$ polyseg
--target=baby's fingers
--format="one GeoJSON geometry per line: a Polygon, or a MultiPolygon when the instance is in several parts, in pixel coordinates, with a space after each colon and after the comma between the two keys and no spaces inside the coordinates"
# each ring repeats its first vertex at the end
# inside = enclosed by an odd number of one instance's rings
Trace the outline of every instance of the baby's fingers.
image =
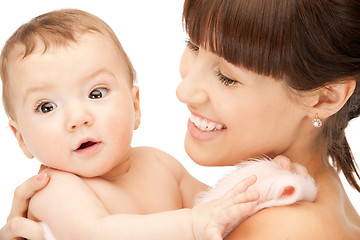
{"type": "Polygon", "coordinates": [[[227,210],[229,214],[228,213],[229,220],[230,218],[233,222],[234,221],[240,217],[238,216],[246,216],[251,213],[254,209],[255,208],[255,204],[252,202],[245,202],[247,203],[242,203],[235,205],[227,210]]]}
{"type": "Polygon", "coordinates": [[[246,192],[248,188],[256,182],[257,178],[255,175],[253,175],[251,176],[246,178],[241,181],[226,194],[224,195],[227,197],[228,197],[232,198],[236,196],[240,193],[246,192]]]}
{"type": "Polygon", "coordinates": [[[206,230],[205,235],[205,240],[223,240],[221,233],[217,227],[213,226],[214,227],[210,227],[206,230]]]}
{"type": "Polygon", "coordinates": [[[234,204],[238,204],[250,202],[254,202],[258,200],[259,200],[260,196],[259,192],[254,190],[255,191],[252,191],[241,193],[236,196],[233,198],[233,202],[234,204]]]}
{"type": "Polygon", "coordinates": [[[223,226],[227,226],[232,223],[237,222],[241,222],[250,215],[253,211],[255,207],[255,204],[251,202],[246,202],[248,203],[242,203],[234,205],[224,210],[222,214],[219,216],[218,220],[218,224],[223,226]]]}

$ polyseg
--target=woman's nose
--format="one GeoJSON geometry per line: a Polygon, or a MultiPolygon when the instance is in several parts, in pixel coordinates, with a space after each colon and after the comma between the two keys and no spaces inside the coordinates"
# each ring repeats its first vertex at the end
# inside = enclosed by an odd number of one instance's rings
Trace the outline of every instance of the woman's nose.
{"type": "Polygon", "coordinates": [[[189,105],[193,105],[205,103],[208,99],[208,96],[205,89],[195,85],[197,84],[187,79],[183,79],[183,80],[178,86],[176,90],[176,94],[178,99],[182,102],[189,105]]]}
{"type": "Polygon", "coordinates": [[[79,128],[84,127],[90,127],[93,123],[93,118],[89,111],[85,110],[87,109],[79,108],[73,108],[69,114],[68,112],[68,119],[67,117],[66,127],[68,131],[74,131],[79,128]]]}
{"type": "Polygon", "coordinates": [[[182,102],[188,105],[196,105],[205,103],[209,100],[208,89],[207,91],[208,85],[206,81],[205,82],[206,74],[201,70],[200,66],[198,67],[195,65],[188,65],[186,70],[182,70],[182,80],[178,86],[176,92],[178,99],[182,102]]]}

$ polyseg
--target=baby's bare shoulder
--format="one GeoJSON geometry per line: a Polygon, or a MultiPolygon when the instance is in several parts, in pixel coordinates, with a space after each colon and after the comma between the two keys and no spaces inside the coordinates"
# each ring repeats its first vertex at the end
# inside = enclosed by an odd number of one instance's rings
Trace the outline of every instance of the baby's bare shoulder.
{"type": "Polygon", "coordinates": [[[319,239],[348,239],[346,237],[348,233],[342,222],[338,220],[336,215],[333,211],[315,203],[302,202],[296,205],[289,206],[275,207],[265,209],[257,213],[241,224],[227,239],[231,240],[236,239],[246,239],[250,240],[261,239],[275,240],[284,239],[294,240],[319,239]]]}
{"type": "Polygon", "coordinates": [[[174,157],[167,153],[159,149],[151,147],[134,147],[132,151],[132,157],[136,160],[140,160],[144,165],[144,162],[147,162],[147,164],[158,164],[164,167],[169,171],[173,173],[182,172],[184,169],[180,162],[174,158],[174,157]]]}
{"type": "Polygon", "coordinates": [[[154,166],[150,166],[154,171],[157,175],[159,179],[161,175],[164,180],[166,176],[169,179],[173,179],[177,184],[180,190],[182,198],[183,207],[192,207],[195,195],[201,191],[204,191],[207,187],[205,184],[199,181],[195,178],[189,174],[182,164],[176,159],[169,154],[165,152],[155,148],[147,147],[142,147],[136,149],[138,156],[142,156],[154,158],[150,161],[156,161],[159,167],[158,169],[155,169],[154,166]]]}
{"type": "Polygon", "coordinates": [[[51,169],[46,169],[50,176],[49,184],[43,189],[37,192],[30,201],[29,207],[29,211],[33,218],[48,222],[55,222],[56,218],[66,217],[66,214],[72,213],[76,216],[78,210],[79,213],[86,212],[87,207],[95,207],[92,209],[101,209],[96,211],[96,213],[106,214],[105,210],[92,190],[81,178],[73,174],[51,169]],[[74,207],[76,206],[82,206],[80,207],[74,207]],[[86,208],[85,210],[81,208],[86,208]]]}
{"type": "Polygon", "coordinates": [[[74,188],[85,185],[82,179],[78,176],[74,174],[49,168],[49,169],[44,170],[50,175],[50,180],[48,185],[45,188],[38,192],[35,196],[37,195],[46,194],[52,194],[54,190],[55,191],[59,191],[62,189],[66,189],[69,191],[72,189],[68,189],[68,186],[75,186],[72,188],[74,188]]]}
{"type": "Polygon", "coordinates": [[[74,174],[66,172],[53,169],[46,169],[45,171],[50,175],[50,179],[49,183],[46,187],[39,191],[33,196],[32,201],[38,199],[47,199],[51,198],[58,199],[60,194],[62,196],[65,195],[70,195],[74,193],[77,193],[85,191],[89,191],[89,188],[82,178],[74,174]]]}

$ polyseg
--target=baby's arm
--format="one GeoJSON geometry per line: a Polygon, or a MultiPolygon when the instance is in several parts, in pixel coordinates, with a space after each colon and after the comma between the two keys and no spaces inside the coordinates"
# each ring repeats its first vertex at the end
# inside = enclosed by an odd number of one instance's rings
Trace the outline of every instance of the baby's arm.
{"type": "Polygon", "coordinates": [[[170,211],[147,215],[119,214],[109,216],[97,222],[95,228],[99,236],[92,239],[99,239],[100,237],[106,239],[159,239],[185,240],[190,239],[203,240],[222,240],[226,227],[239,216],[248,215],[253,211],[255,205],[251,203],[259,198],[259,194],[255,191],[244,193],[256,180],[255,176],[245,179],[245,180],[219,199],[203,204],[197,206],[192,209],[182,209],[174,211],[170,211]]]}
{"type": "Polygon", "coordinates": [[[49,170],[52,178],[48,186],[33,197],[30,203],[30,210],[31,216],[36,220],[46,222],[57,239],[160,239],[221,239],[220,233],[235,216],[249,213],[253,208],[252,204],[237,204],[243,202],[255,201],[259,196],[255,193],[241,193],[245,190],[255,181],[254,178],[250,178],[245,181],[232,190],[223,198],[199,206],[193,209],[183,209],[179,210],[147,215],[124,214],[110,215],[96,195],[81,179],[74,175],[67,173],[49,170]],[[218,233],[218,238],[208,238],[208,236],[213,237],[216,232],[218,233]]]}

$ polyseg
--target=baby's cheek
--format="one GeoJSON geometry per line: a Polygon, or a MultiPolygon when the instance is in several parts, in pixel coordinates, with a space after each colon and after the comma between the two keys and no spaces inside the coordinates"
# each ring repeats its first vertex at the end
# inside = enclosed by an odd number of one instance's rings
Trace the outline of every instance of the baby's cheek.
{"type": "Polygon", "coordinates": [[[123,141],[126,141],[126,139],[130,139],[131,142],[131,140],[134,126],[134,117],[128,117],[130,116],[125,113],[125,114],[120,116],[118,115],[112,115],[108,120],[108,124],[106,125],[108,129],[107,131],[116,138],[122,138],[123,141]]]}
{"type": "Polygon", "coordinates": [[[50,133],[52,134],[43,134],[39,133],[34,135],[30,141],[34,144],[31,144],[29,149],[33,154],[35,158],[36,158],[44,164],[46,165],[53,166],[54,163],[58,163],[57,158],[64,156],[64,152],[65,153],[72,150],[68,147],[64,146],[64,141],[66,141],[64,137],[65,136],[60,136],[54,132],[50,133]]]}

